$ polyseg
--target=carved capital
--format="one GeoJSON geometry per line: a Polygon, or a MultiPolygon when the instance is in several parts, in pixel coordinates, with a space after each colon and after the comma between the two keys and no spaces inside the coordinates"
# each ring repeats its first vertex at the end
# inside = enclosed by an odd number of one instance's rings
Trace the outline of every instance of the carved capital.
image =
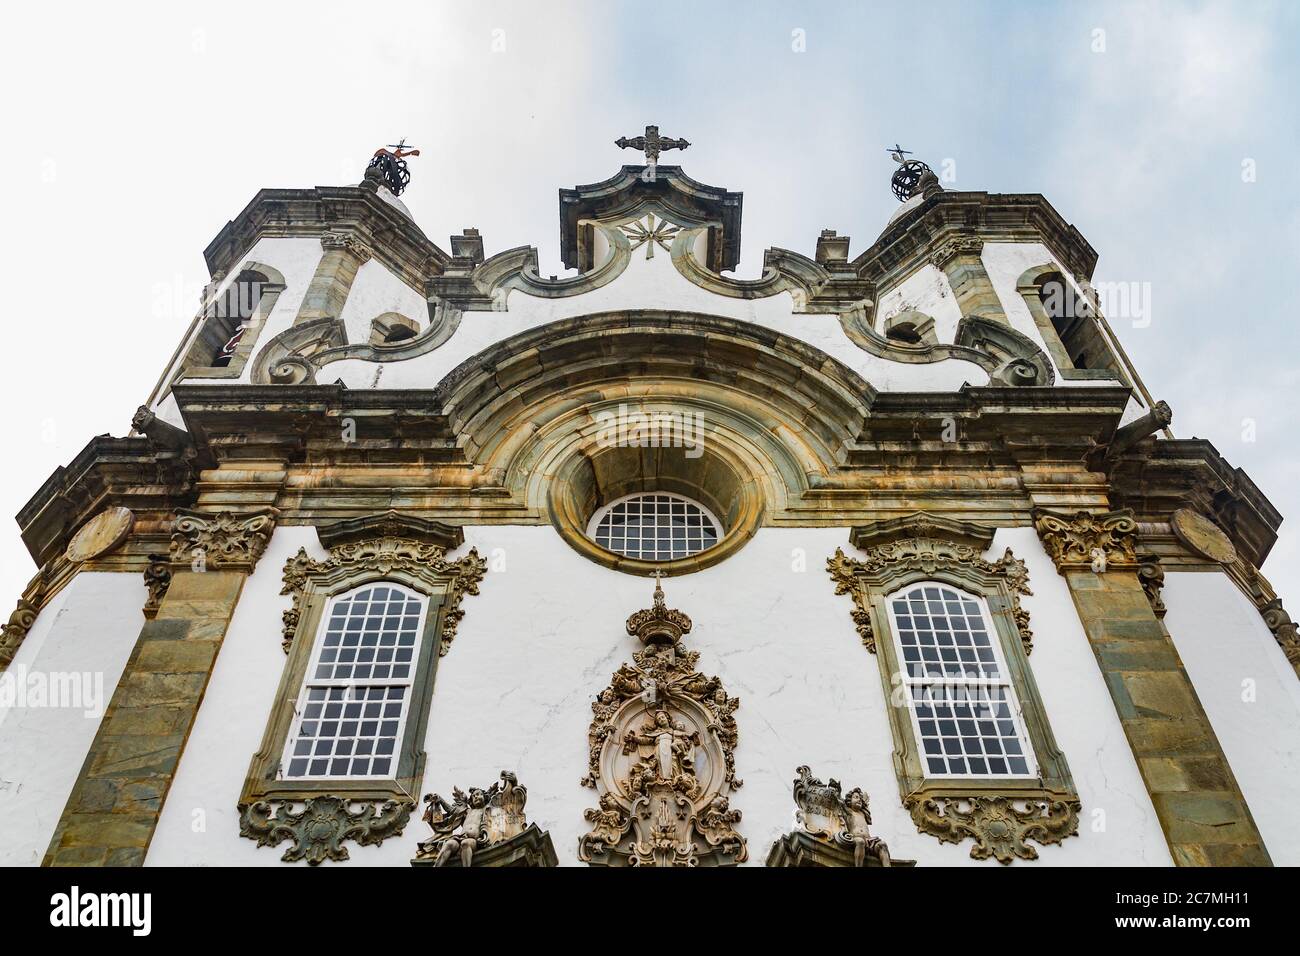
{"type": "Polygon", "coordinates": [[[930,253],[930,263],[940,270],[944,270],[953,258],[960,256],[973,256],[978,257],[982,252],[983,240],[976,236],[958,236],[946,240],[930,253]]]}
{"type": "Polygon", "coordinates": [[[1098,514],[1082,510],[1072,513],[1054,512],[1038,509],[1034,513],[1036,531],[1059,572],[1090,570],[1100,573],[1110,569],[1136,569],[1138,564],[1136,548],[1138,527],[1130,508],[1098,514]]]}
{"type": "Polygon", "coordinates": [[[1294,668],[1300,668],[1300,637],[1297,632],[1297,627],[1284,607],[1280,598],[1275,598],[1260,607],[1260,613],[1264,621],[1285,653],[1288,661],[1294,668]]]}
{"type": "Polygon", "coordinates": [[[359,238],[351,233],[333,232],[327,232],[320,237],[321,245],[326,252],[335,251],[347,251],[363,263],[372,257],[372,253],[369,247],[359,238]]]}
{"type": "Polygon", "coordinates": [[[261,801],[240,805],[240,835],[257,841],[258,846],[277,846],[288,839],[292,844],[280,858],[285,862],[304,860],[314,867],[326,859],[341,861],[349,859],[349,853],[343,842],[350,839],[361,845],[373,845],[402,832],[414,807],[411,803],[395,801],[356,801],[333,794],[305,798],[299,811],[291,811],[294,801],[261,801]]]}
{"type": "Polygon", "coordinates": [[[904,803],[919,831],[935,836],[942,842],[959,843],[968,838],[976,841],[970,852],[971,858],[980,860],[992,858],[1003,864],[1009,864],[1016,858],[1034,860],[1039,853],[1028,841],[1032,839],[1042,845],[1057,844],[1078,832],[1078,815],[1082,808],[1079,799],[1071,797],[1059,799],[1051,795],[1022,798],[1000,795],[930,795],[918,794],[907,798],[904,803]]]}
{"type": "Polygon", "coordinates": [[[273,508],[264,508],[253,512],[241,513],[227,512],[212,513],[178,509],[174,523],[169,556],[173,569],[212,570],[240,570],[251,572],[265,549],[273,530],[278,511],[273,508]]]}

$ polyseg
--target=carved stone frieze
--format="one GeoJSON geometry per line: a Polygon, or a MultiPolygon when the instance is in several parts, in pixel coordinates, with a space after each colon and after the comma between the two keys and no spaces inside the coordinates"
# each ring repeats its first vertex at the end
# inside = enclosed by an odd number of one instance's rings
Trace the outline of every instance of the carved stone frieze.
{"type": "Polygon", "coordinates": [[[162,599],[171,583],[172,573],[170,561],[167,555],[159,554],[150,554],[143,575],[148,594],[142,609],[145,617],[150,620],[154,619],[160,606],[162,599]]]}
{"type": "Polygon", "coordinates": [[[739,738],[734,713],[740,702],[726,693],[717,677],[707,677],[697,670],[698,652],[688,651],[678,638],[691,628],[688,616],[666,606],[661,586],[656,580],[654,607],[631,615],[625,629],[645,643],[614,675],[610,685],[593,701],[594,718],[589,731],[589,772],[582,783],[599,791],[598,807],[584,812],[592,829],[579,840],[579,859],[598,866],[712,866],[737,864],[748,858],[745,840],[736,830],[742,814],[729,806],[730,794],[742,784],[735,774],[734,751],[739,738]]]}
{"type": "MultiPolygon", "coordinates": [[[[774,843],[766,865],[773,866],[811,865],[863,867],[889,867],[895,864],[884,841],[871,835],[869,827],[872,822],[868,796],[858,787],[843,795],[840,783],[834,779],[824,782],[812,776],[809,766],[802,766],[797,769],[792,793],[798,808],[796,817],[801,829],[784,836],[774,843]],[[823,845],[812,853],[803,845],[809,838],[823,845]]],[[[913,865],[901,860],[901,865],[913,865]]]]}
{"type": "Polygon", "coordinates": [[[306,582],[312,577],[374,577],[401,571],[425,579],[432,577],[449,579],[439,654],[445,656],[455,638],[458,624],[465,614],[460,604],[465,594],[475,595],[486,571],[486,563],[474,549],[458,560],[446,560],[445,551],[464,540],[460,529],[390,512],[384,515],[346,521],[320,529],[319,536],[329,547],[329,556],[320,561],[313,560],[302,548],[284,564],[282,594],[292,596],[292,604],[282,615],[283,648],[288,653],[301,619],[306,582]]]}
{"type": "Polygon", "coordinates": [[[420,843],[413,866],[458,866],[462,867],[523,866],[555,866],[558,862],[548,834],[528,824],[524,810],[528,793],[511,771],[501,771],[500,779],[487,789],[472,787],[467,794],[455,786],[450,806],[437,792],[424,796],[426,807],[423,818],[435,835],[420,843]]]}
{"type": "Polygon", "coordinates": [[[996,859],[999,863],[1008,864],[1015,858],[1032,860],[1038,857],[1037,849],[1027,842],[1032,839],[1043,845],[1058,844],[1078,831],[1078,816],[1082,805],[1077,798],[1054,799],[1050,797],[1019,798],[1011,795],[942,795],[928,796],[921,794],[907,798],[904,803],[919,830],[934,836],[942,842],[959,843],[968,838],[975,840],[970,854],[973,859],[996,859]]]}
{"type": "Polygon", "coordinates": [[[265,508],[245,513],[223,512],[214,513],[185,510],[177,510],[170,545],[170,562],[174,568],[187,566],[196,570],[237,570],[252,571],[269,541],[278,511],[273,508],[265,508]]]}
{"type": "Polygon", "coordinates": [[[313,867],[326,859],[341,861],[349,859],[349,853],[343,842],[350,839],[361,845],[375,845],[390,837],[400,835],[408,821],[414,806],[408,802],[393,800],[382,801],[358,800],[329,794],[307,797],[298,811],[291,809],[297,801],[259,801],[241,806],[240,835],[257,841],[258,846],[277,846],[288,839],[292,844],[280,858],[285,862],[307,861],[313,867]]]}
{"type": "Polygon", "coordinates": [[[1109,568],[1136,569],[1138,562],[1136,549],[1137,525],[1131,508],[1099,514],[1081,510],[1072,514],[1039,510],[1034,511],[1035,527],[1049,555],[1060,572],[1090,569],[1100,574],[1109,568]]]}

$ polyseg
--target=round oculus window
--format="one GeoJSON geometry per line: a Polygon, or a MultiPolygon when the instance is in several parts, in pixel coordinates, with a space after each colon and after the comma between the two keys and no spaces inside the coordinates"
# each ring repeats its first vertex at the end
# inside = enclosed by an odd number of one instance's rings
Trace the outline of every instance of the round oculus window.
{"type": "Polygon", "coordinates": [[[714,546],[722,535],[721,524],[709,511],[696,502],[683,496],[662,492],[632,494],[616,500],[598,510],[591,520],[588,529],[588,536],[604,549],[630,558],[649,561],[667,561],[688,557],[714,546]]]}

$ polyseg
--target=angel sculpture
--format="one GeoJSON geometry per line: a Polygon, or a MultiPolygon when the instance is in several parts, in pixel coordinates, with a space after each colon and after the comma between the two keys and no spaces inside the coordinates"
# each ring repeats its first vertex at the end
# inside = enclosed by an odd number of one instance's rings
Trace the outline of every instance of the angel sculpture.
{"type": "Polygon", "coordinates": [[[495,783],[489,792],[479,788],[471,788],[468,795],[457,787],[453,787],[453,802],[450,806],[438,793],[427,794],[424,799],[427,805],[423,818],[435,833],[432,837],[420,844],[420,855],[425,856],[436,855],[435,867],[446,866],[459,849],[461,867],[470,867],[475,849],[485,840],[486,809],[490,793],[499,789],[495,783]]]}

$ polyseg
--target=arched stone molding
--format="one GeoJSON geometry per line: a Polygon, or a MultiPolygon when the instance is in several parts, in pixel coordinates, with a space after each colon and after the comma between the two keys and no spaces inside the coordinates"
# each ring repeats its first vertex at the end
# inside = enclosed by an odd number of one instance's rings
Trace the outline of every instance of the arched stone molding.
{"type": "Polygon", "coordinates": [[[1079,369],[1075,367],[1042,300],[1040,282],[1049,275],[1058,274],[1065,280],[1064,270],[1057,263],[1050,262],[1029,268],[1017,278],[1016,291],[1023,299],[1040,333],[1047,351],[1063,380],[1124,380],[1119,372],[1109,369],[1079,369]]]}
{"type": "Polygon", "coordinates": [[[956,344],[968,346],[986,355],[993,355],[999,363],[990,373],[991,383],[1012,386],[1039,385],[1052,385],[1055,379],[1051,362],[1033,340],[1011,328],[1003,322],[973,315],[963,317],[956,331],[956,344]]]}
{"type": "Polygon", "coordinates": [[[857,375],[817,349],[764,328],[726,318],[644,311],[583,316],[532,329],[492,347],[452,371],[434,393],[468,460],[526,502],[531,513],[548,515],[573,546],[606,565],[642,574],[656,566],[598,550],[585,537],[586,523],[598,505],[630,492],[658,488],[695,497],[721,517],[727,529],[719,545],[681,562],[676,574],[718,561],[748,540],[770,511],[780,512],[810,488],[825,486],[862,431],[875,390],[857,375]]]}

